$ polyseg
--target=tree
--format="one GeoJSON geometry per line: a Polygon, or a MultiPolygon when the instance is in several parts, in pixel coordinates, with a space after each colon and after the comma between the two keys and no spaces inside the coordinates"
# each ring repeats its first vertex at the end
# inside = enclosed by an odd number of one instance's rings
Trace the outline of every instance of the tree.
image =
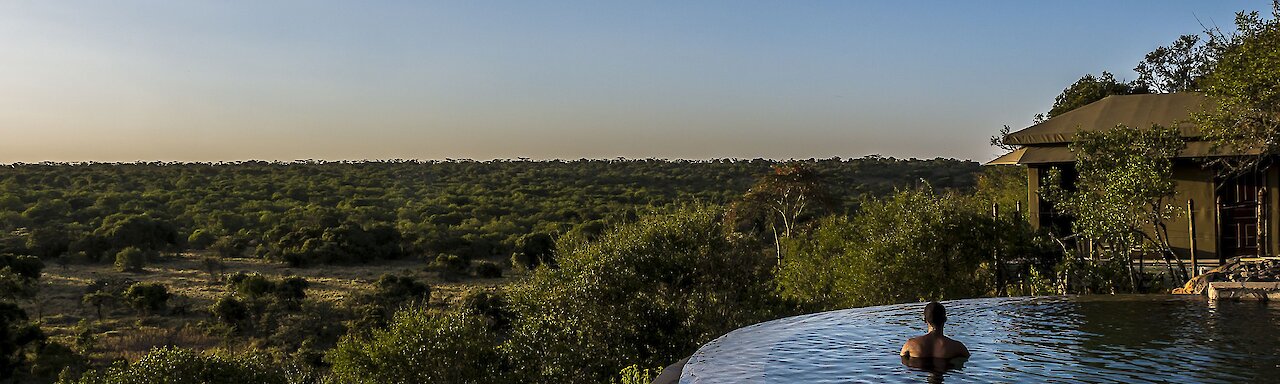
{"type": "MultiPolygon", "coordinates": [[[[1268,158],[1280,153],[1280,20],[1262,20],[1257,13],[1237,13],[1237,32],[1232,35],[1212,33],[1210,45],[1220,52],[1216,66],[1202,79],[1204,91],[1214,102],[1206,112],[1193,114],[1193,119],[1207,138],[1215,143],[1215,147],[1250,156],[1230,156],[1217,158],[1218,163],[1224,165],[1227,173],[1237,173],[1259,167],[1268,158]]],[[[1280,17],[1280,2],[1277,2],[1275,17],[1280,17]]]]}
{"type": "Polygon", "coordinates": [[[117,271],[124,272],[141,272],[146,261],[146,256],[142,250],[136,247],[126,247],[116,254],[114,265],[117,271]]]}
{"type": "Polygon", "coordinates": [[[132,307],[147,315],[164,310],[171,296],[166,286],[161,283],[135,283],[126,290],[123,295],[124,300],[132,307]]]}
{"type": "Polygon", "coordinates": [[[832,217],[824,219],[806,236],[790,240],[786,248],[788,253],[777,270],[777,283],[783,296],[819,310],[920,301],[975,297],[997,291],[992,256],[1002,244],[997,240],[1005,231],[1030,237],[1028,232],[1016,232],[1000,226],[990,215],[989,207],[967,197],[948,193],[938,194],[926,185],[915,189],[904,190],[884,199],[868,199],[863,202],[861,211],[851,219],[832,217]]]}
{"type": "Polygon", "coordinates": [[[523,267],[528,270],[532,270],[541,265],[545,265],[551,268],[555,266],[554,254],[556,246],[555,241],[550,234],[544,233],[531,233],[521,236],[517,241],[517,251],[512,258],[512,264],[523,267]]]}
{"type": "Polygon", "coordinates": [[[655,366],[668,364],[693,352],[698,346],[734,328],[774,317],[779,306],[771,284],[774,258],[760,250],[760,243],[725,230],[723,211],[717,207],[691,206],[643,216],[636,222],[615,227],[595,241],[560,253],[558,269],[539,268],[526,280],[513,287],[508,297],[514,315],[510,336],[502,349],[509,352],[518,382],[606,382],[628,365],[655,366]]]}
{"type": "Polygon", "coordinates": [[[1213,68],[1215,60],[1212,49],[1201,43],[1201,36],[1188,34],[1181,36],[1169,46],[1161,46],[1146,55],[1134,70],[1140,75],[1135,83],[1155,93],[1168,93],[1200,90],[1199,81],[1213,68]]]}
{"type": "Polygon", "coordinates": [[[21,308],[14,304],[0,300],[0,382],[11,378],[17,368],[23,364],[27,350],[32,347],[38,346],[45,338],[39,327],[27,321],[27,315],[21,308]]]}
{"type": "Polygon", "coordinates": [[[775,243],[775,253],[779,259],[783,257],[782,238],[791,238],[802,220],[806,220],[818,214],[829,212],[834,206],[836,201],[829,192],[824,177],[802,162],[791,162],[774,166],[772,172],[761,177],[734,207],[728,217],[731,222],[736,222],[739,217],[748,217],[756,214],[749,211],[763,209],[775,243]],[[777,231],[780,225],[783,232],[777,231]]]}
{"type": "Polygon", "coordinates": [[[1176,212],[1176,207],[1170,203],[1174,196],[1176,184],[1172,176],[1173,159],[1186,144],[1177,129],[1154,126],[1147,129],[1126,127],[1122,125],[1103,131],[1080,131],[1069,146],[1077,159],[1075,164],[1078,175],[1073,191],[1060,186],[1058,172],[1051,172],[1051,181],[1045,191],[1045,198],[1074,218],[1074,231],[1098,245],[1092,251],[1102,252],[1103,256],[1122,261],[1130,276],[1130,288],[1137,291],[1139,280],[1131,266],[1131,254],[1145,245],[1154,245],[1162,256],[1171,276],[1186,276],[1185,267],[1176,274],[1170,261],[1175,260],[1181,264],[1169,245],[1166,223],[1176,212]]]}
{"type": "Polygon", "coordinates": [[[104,320],[103,307],[115,302],[117,298],[115,295],[108,291],[104,290],[99,290],[85,294],[82,298],[82,302],[94,307],[99,321],[104,320]]]}
{"type": "Polygon", "coordinates": [[[195,249],[208,249],[218,238],[211,233],[203,229],[197,229],[191,233],[187,240],[189,246],[195,249]]]}
{"type": "Polygon", "coordinates": [[[1035,119],[1036,123],[1046,120],[1113,95],[1123,95],[1149,93],[1147,89],[1141,85],[1117,81],[1111,73],[1105,71],[1099,76],[1087,74],[1063,90],[1055,99],[1053,106],[1047,114],[1037,115],[1035,119]]]}
{"type": "Polygon", "coordinates": [[[332,373],[337,382],[348,383],[495,383],[506,382],[502,366],[503,360],[498,351],[498,339],[489,329],[483,317],[464,310],[439,312],[420,306],[411,306],[398,311],[387,329],[374,329],[366,336],[356,333],[347,334],[325,358],[332,365],[332,373]]]}
{"type": "Polygon", "coordinates": [[[166,348],[155,348],[134,363],[119,362],[106,369],[91,371],[75,381],[65,381],[69,384],[152,383],[242,384],[246,383],[283,384],[290,382],[284,368],[264,357],[247,355],[213,354],[206,354],[186,349],[166,348]]]}
{"type": "Polygon", "coordinates": [[[217,319],[237,329],[243,327],[251,318],[251,314],[247,305],[232,295],[227,295],[215,302],[209,309],[211,314],[217,319]]]}
{"type": "Polygon", "coordinates": [[[177,244],[179,238],[175,227],[169,222],[153,218],[149,215],[128,215],[118,214],[107,217],[95,232],[116,248],[134,247],[147,250],[159,250],[171,245],[177,244]]]}

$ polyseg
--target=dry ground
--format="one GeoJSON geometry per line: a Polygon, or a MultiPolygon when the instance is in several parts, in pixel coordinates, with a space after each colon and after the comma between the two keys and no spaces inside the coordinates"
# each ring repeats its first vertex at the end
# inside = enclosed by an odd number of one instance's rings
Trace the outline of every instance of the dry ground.
{"type": "MultiPolygon", "coordinates": [[[[209,335],[190,325],[211,319],[205,309],[229,292],[226,285],[220,281],[221,276],[205,272],[203,265],[204,253],[185,253],[146,265],[143,272],[134,273],[118,272],[109,263],[95,264],[47,265],[40,280],[41,288],[35,300],[24,305],[33,319],[39,319],[45,332],[54,338],[69,342],[76,338],[81,321],[93,326],[100,352],[95,356],[101,359],[138,357],[154,346],[171,344],[199,348],[215,347],[222,343],[221,339],[209,335]],[[93,307],[81,301],[88,285],[98,279],[129,279],[140,282],[160,282],[166,284],[172,296],[169,303],[171,308],[187,308],[185,314],[143,316],[122,304],[104,307],[105,320],[99,321],[93,307]]],[[[505,278],[491,279],[469,278],[451,282],[440,279],[436,273],[424,271],[425,262],[415,260],[386,261],[373,264],[321,266],[305,268],[291,268],[283,264],[248,258],[222,258],[227,275],[237,272],[258,273],[269,277],[302,276],[309,282],[307,298],[337,303],[346,298],[372,288],[372,283],[385,273],[411,275],[432,285],[432,305],[450,306],[468,292],[503,285],[514,279],[509,271],[504,271],[505,278]]]]}

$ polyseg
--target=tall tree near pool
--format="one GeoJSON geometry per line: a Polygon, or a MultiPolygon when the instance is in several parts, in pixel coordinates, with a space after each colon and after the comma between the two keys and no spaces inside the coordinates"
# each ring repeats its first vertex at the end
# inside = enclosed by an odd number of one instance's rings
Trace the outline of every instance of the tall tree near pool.
{"type": "MultiPolygon", "coordinates": [[[[1069,148],[1075,155],[1078,174],[1074,191],[1061,188],[1061,182],[1049,182],[1045,197],[1075,218],[1076,232],[1103,246],[1094,248],[1107,250],[1106,256],[1123,261],[1123,267],[1128,268],[1130,288],[1137,291],[1139,281],[1131,265],[1131,251],[1153,245],[1160,252],[1171,275],[1185,279],[1186,272],[1170,247],[1165,222],[1175,214],[1177,208],[1170,203],[1174,196],[1175,186],[1172,176],[1173,157],[1186,145],[1177,129],[1154,126],[1149,129],[1118,126],[1106,131],[1080,131],[1069,148]],[[1177,273],[1171,265],[1175,259],[1180,267],[1177,273]]],[[[1051,172],[1051,178],[1061,178],[1059,172],[1051,172]]]]}
{"type": "Polygon", "coordinates": [[[1237,14],[1237,32],[1229,35],[1211,31],[1210,46],[1220,51],[1217,65],[1204,79],[1204,92],[1216,101],[1216,105],[1204,113],[1197,114],[1192,117],[1208,139],[1213,140],[1217,147],[1238,153],[1257,154],[1253,156],[1221,157],[1219,162],[1226,166],[1227,171],[1232,173],[1254,169],[1265,159],[1280,153],[1280,20],[1280,1],[1273,1],[1273,19],[1264,21],[1257,12],[1237,14]]]}
{"type": "MultiPolygon", "coordinates": [[[[835,205],[835,199],[829,192],[823,177],[804,163],[792,162],[774,166],[772,172],[761,177],[758,181],[746,194],[735,210],[748,209],[761,209],[766,211],[765,216],[772,232],[778,257],[782,257],[781,238],[791,238],[800,222],[809,217],[817,217],[829,211],[835,205]],[[780,225],[783,233],[777,232],[780,225]]],[[[740,216],[740,212],[733,216],[740,216]]]]}

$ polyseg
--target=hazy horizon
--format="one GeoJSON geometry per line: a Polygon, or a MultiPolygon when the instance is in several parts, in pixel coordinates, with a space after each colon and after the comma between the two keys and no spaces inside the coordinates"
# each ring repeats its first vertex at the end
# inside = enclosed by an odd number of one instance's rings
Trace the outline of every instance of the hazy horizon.
{"type": "Polygon", "coordinates": [[[1231,27],[1236,10],[1270,11],[1270,1],[1178,1],[1046,3],[1007,0],[976,3],[930,2],[830,2],[474,3],[376,3],[60,2],[23,1],[0,3],[0,163],[175,161],[187,162],[400,159],[568,159],[858,158],[869,155],[900,158],[989,160],[999,153],[986,142],[1002,125],[1023,128],[1065,87],[1084,74],[1109,71],[1124,79],[1136,79],[1132,69],[1148,51],[1207,26],[1231,27]]]}

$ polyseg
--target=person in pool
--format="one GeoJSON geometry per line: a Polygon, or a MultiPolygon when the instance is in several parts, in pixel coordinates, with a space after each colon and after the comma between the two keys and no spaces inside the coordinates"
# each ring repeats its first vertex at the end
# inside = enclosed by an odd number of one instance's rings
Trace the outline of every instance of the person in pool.
{"type": "Polygon", "coordinates": [[[931,369],[947,369],[960,366],[971,355],[964,344],[948,337],[943,334],[946,317],[945,309],[939,302],[930,302],[925,306],[923,318],[928,327],[928,332],[924,335],[909,339],[903,346],[900,353],[904,364],[916,368],[931,369]]]}

